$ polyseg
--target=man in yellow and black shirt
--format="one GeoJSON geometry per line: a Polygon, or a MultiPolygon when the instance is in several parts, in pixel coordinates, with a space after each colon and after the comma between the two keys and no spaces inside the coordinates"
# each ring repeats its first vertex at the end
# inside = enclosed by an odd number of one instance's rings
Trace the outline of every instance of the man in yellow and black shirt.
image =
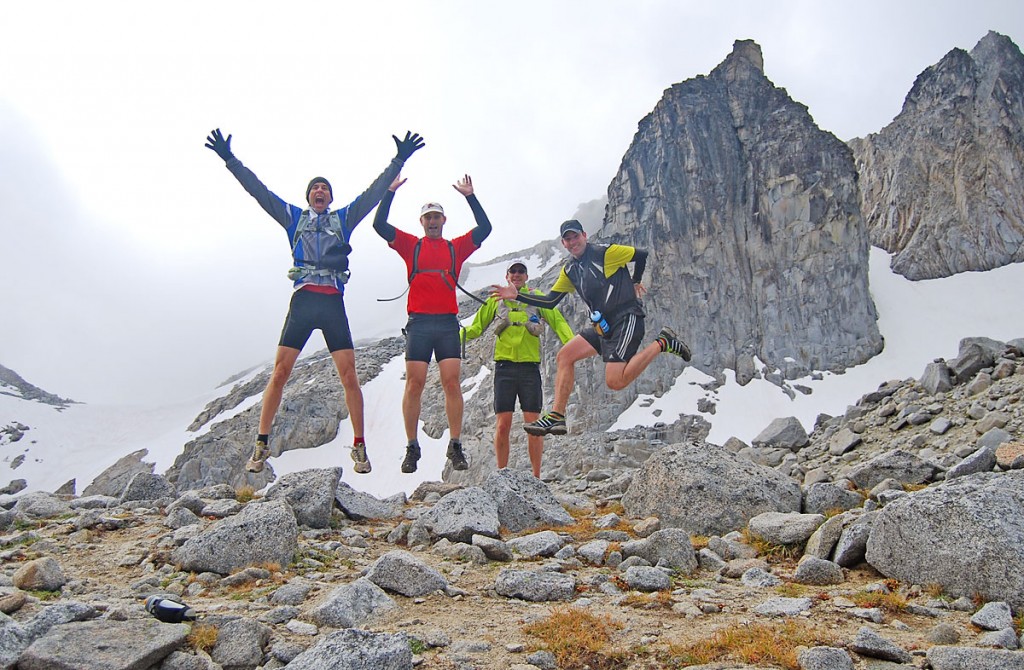
{"type": "MultiPolygon", "coordinates": [[[[495,323],[494,372],[494,409],[496,414],[495,451],[498,468],[507,468],[509,458],[509,435],[517,396],[525,422],[533,422],[539,419],[543,404],[543,393],[539,367],[540,357],[540,336],[543,331],[542,320],[550,325],[563,344],[573,339],[573,332],[560,312],[554,308],[529,308],[515,300],[502,300],[492,296],[477,312],[470,326],[463,331],[464,341],[480,337],[491,324],[495,323]]],[[[516,260],[507,268],[506,281],[520,293],[541,293],[527,288],[528,272],[525,263],[516,260]]],[[[528,436],[528,452],[534,476],[539,478],[543,451],[543,434],[528,436]]]]}
{"type": "Polygon", "coordinates": [[[493,286],[492,296],[542,308],[554,308],[567,293],[579,293],[597,320],[594,328],[585,328],[558,352],[553,409],[523,428],[531,435],[567,434],[565,412],[574,381],[574,366],[576,362],[600,353],[605,364],[606,384],[611,390],[621,390],[637,378],[659,353],[666,352],[690,361],[690,350],[671,329],[664,327],[654,341],[640,350],[645,331],[642,297],[646,292],[642,279],[648,253],[644,250],[616,244],[606,246],[587,243],[589,238],[578,220],[567,220],[560,226],[561,242],[572,257],[563,267],[552,289],[544,296],[519,293],[513,285],[493,286]],[[635,266],[631,275],[627,267],[631,261],[635,266]]]}

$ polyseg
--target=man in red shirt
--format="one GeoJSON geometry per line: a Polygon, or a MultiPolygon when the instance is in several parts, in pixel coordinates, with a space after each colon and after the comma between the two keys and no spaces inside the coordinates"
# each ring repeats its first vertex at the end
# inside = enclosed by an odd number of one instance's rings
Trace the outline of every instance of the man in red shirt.
{"type": "Polygon", "coordinates": [[[409,282],[407,308],[409,319],[406,326],[406,384],[402,403],[404,423],[408,441],[401,469],[403,473],[414,473],[421,454],[417,436],[422,394],[431,356],[437,361],[444,393],[450,440],[446,454],[454,470],[466,470],[468,466],[461,444],[463,405],[460,376],[461,356],[456,285],[463,263],[491,232],[491,224],[475,195],[471,178],[468,174],[453,187],[466,198],[474,216],[476,228],[448,242],[442,235],[447,218],[441,205],[435,202],[426,203],[421,209],[420,222],[424,230],[424,237],[420,238],[395,228],[387,220],[394,193],[406,180],[398,175],[382,198],[373,222],[374,229],[405,260],[409,282]]]}

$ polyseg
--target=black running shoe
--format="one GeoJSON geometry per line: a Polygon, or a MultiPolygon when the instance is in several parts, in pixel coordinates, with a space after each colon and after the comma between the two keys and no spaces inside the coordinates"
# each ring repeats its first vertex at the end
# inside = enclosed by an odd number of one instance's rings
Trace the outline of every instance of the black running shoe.
{"type": "Polygon", "coordinates": [[[660,344],[662,351],[676,355],[680,357],[685,361],[691,361],[691,352],[688,346],[668,327],[663,327],[660,332],[656,341],[660,344]]]}
{"type": "Polygon", "coordinates": [[[460,471],[467,470],[469,466],[462,449],[461,442],[453,439],[449,443],[446,454],[447,458],[451,461],[453,470],[460,471]]]}
{"type": "Polygon", "coordinates": [[[417,469],[417,463],[421,456],[421,452],[418,443],[408,444],[406,448],[406,454],[401,466],[401,472],[406,473],[414,473],[417,469]]]}
{"type": "Polygon", "coordinates": [[[543,436],[548,434],[557,435],[565,435],[567,432],[567,425],[564,416],[549,411],[536,421],[524,425],[524,429],[528,434],[536,436],[543,436]]]}

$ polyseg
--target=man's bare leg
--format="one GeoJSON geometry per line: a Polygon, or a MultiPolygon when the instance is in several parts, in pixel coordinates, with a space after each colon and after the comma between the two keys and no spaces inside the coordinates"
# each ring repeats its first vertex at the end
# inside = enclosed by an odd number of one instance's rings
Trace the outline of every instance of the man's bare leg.
{"type": "Polygon", "coordinates": [[[510,447],[510,440],[509,436],[512,420],[513,412],[501,412],[496,414],[496,424],[494,442],[496,460],[498,469],[503,469],[508,466],[510,447]]]}
{"type": "Polygon", "coordinates": [[[468,463],[462,450],[461,441],[461,434],[464,406],[460,377],[461,359],[457,358],[448,358],[438,362],[442,386],[445,397],[445,409],[449,427],[450,440],[446,454],[454,470],[460,471],[468,469],[468,463]]]}
{"type": "Polygon", "coordinates": [[[421,411],[421,399],[427,374],[428,363],[420,361],[406,361],[406,381],[402,405],[404,423],[407,439],[411,442],[417,439],[419,418],[421,411]]]}
{"type": "Polygon", "coordinates": [[[355,362],[354,349],[344,349],[332,352],[332,356],[345,392],[345,400],[355,438],[364,438],[364,422],[363,397],[355,368],[355,362]]]}
{"type": "Polygon", "coordinates": [[[442,386],[445,398],[445,409],[449,427],[450,439],[460,440],[463,418],[464,402],[462,393],[460,375],[461,359],[457,358],[440,360],[438,364],[442,386]]]}
{"type": "Polygon", "coordinates": [[[270,434],[274,418],[282,400],[283,390],[301,350],[289,347],[278,346],[271,375],[263,395],[259,426],[259,434],[270,434]]]}
{"type": "Polygon", "coordinates": [[[605,369],[607,387],[613,390],[622,390],[636,379],[662,351],[659,344],[656,340],[643,348],[627,362],[621,362],[607,363],[605,369]]]}
{"type": "MultiPolygon", "coordinates": [[[[540,478],[544,441],[543,436],[533,435],[528,435],[528,452],[534,477],[540,478]]],[[[533,412],[523,412],[524,422],[531,422],[535,421],[540,417],[539,413],[533,412]]]]}
{"type": "Polygon", "coordinates": [[[576,335],[558,351],[556,362],[555,396],[551,410],[564,415],[575,380],[574,367],[577,362],[599,354],[581,335],[576,335]]]}

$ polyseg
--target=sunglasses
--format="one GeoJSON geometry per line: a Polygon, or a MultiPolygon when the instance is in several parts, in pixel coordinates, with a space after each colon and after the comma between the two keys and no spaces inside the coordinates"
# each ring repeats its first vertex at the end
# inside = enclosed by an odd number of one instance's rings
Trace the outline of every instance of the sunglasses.
{"type": "Polygon", "coordinates": [[[526,268],[510,268],[508,271],[509,274],[527,274],[527,272],[526,268]]]}

